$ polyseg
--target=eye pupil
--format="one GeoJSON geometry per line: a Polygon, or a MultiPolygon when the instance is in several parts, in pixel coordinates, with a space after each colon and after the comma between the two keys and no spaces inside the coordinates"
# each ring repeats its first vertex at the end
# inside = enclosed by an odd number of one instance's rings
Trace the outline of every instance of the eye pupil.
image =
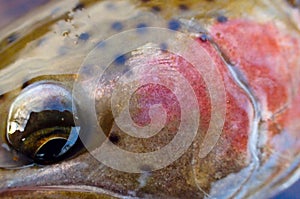
{"type": "Polygon", "coordinates": [[[59,154],[60,154],[61,150],[66,143],[66,140],[61,138],[56,138],[58,139],[54,139],[50,140],[43,145],[42,146],[37,152],[35,155],[34,159],[39,163],[40,162],[45,163],[51,160],[54,161],[57,159],[59,154]]]}

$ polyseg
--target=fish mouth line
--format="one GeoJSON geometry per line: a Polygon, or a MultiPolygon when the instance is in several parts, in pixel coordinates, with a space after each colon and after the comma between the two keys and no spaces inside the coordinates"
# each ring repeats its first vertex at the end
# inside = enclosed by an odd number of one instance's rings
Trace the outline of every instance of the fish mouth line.
{"type": "Polygon", "coordinates": [[[95,193],[100,195],[104,195],[117,198],[128,199],[136,199],[138,198],[132,195],[131,197],[130,194],[126,195],[127,196],[117,193],[101,188],[93,186],[85,185],[51,185],[49,186],[28,186],[9,188],[1,190],[0,191],[0,196],[16,192],[39,191],[53,191],[61,191],[77,193],[95,193]]]}

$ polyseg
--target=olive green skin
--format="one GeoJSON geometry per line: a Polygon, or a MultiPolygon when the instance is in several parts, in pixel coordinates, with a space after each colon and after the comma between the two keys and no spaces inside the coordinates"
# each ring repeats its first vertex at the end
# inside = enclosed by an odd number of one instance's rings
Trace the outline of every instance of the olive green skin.
{"type": "MultiPolygon", "coordinates": [[[[210,173],[213,164],[210,157],[203,160],[202,185],[203,190],[200,190],[196,181],[192,163],[194,149],[189,149],[182,157],[164,169],[152,172],[147,181],[146,186],[142,187],[140,182],[144,174],[134,174],[117,171],[102,164],[86,151],[80,152],[73,157],[55,164],[44,166],[37,166],[20,169],[0,169],[0,183],[1,191],[0,196],[6,198],[91,198],[121,198],[125,197],[156,198],[203,198],[209,194],[212,183],[232,173],[238,172],[245,168],[249,159],[242,156],[241,161],[237,160],[233,163],[221,164],[222,172],[216,177],[210,173]]],[[[43,80],[59,81],[71,90],[78,71],[87,53],[91,51],[96,43],[117,32],[104,27],[108,26],[114,20],[106,19],[105,14],[101,17],[95,18],[94,11],[90,11],[91,17],[85,9],[97,8],[102,12],[111,12],[105,9],[105,5],[97,4],[93,1],[87,1],[83,3],[84,8],[81,13],[76,2],[52,2],[39,10],[8,26],[0,32],[1,38],[5,38],[12,33],[24,30],[20,39],[8,45],[7,40],[3,39],[1,45],[3,49],[0,53],[1,59],[0,70],[9,66],[13,71],[22,64],[22,68],[12,81],[4,78],[0,81],[5,82],[0,100],[1,106],[0,112],[1,118],[0,128],[1,136],[5,137],[7,113],[14,98],[22,91],[24,83],[29,84],[43,80]],[[77,39],[79,35],[87,30],[91,35],[88,42],[77,39]],[[27,66],[44,67],[44,70],[36,73],[28,73],[27,66]],[[105,29],[93,29],[99,22],[105,29]],[[34,56],[34,60],[20,60],[29,56],[34,56]],[[23,21],[29,22],[22,28],[23,21]],[[74,21],[74,26],[70,25],[70,20],[74,21]],[[39,18],[35,17],[38,13],[42,13],[39,18]],[[29,42],[34,48],[27,47],[29,42]],[[37,45],[44,40],[44,45],[37,45]],[[46,59],[39,61],[41,57],[46,59]],[[47,17],[52,13],[52,17],[47,17]]],[[[258,18],[260,15],[255,16],[251,10],[254,2],[242,1],[237,2],[229,1],[203,1],[199,9],[198,1],[189,1],[184,7],[181,2],[174,1],[166,4],[154,1],[119,1],[115,4],[119,7],[117,18],[128,22],[128,28],[134,28],[138,21],[152,22],[154,26],[165,27],[168,20],[173,17],[184,17],[188,18],[192,16],[209,26],[214,22],[219,9],[225,10],[228,17],[232,18],[241,16],[240,6],[243,6],[243,12],[258,18]],[[131,10],[139,13],[140,18],[132,20],[133,16],[125,10],[131,10]],[[151,20],[152,16],[157,16],[156,20],[151,20]]],[[[103,121],[107,124],[108,134],[117,128],[109,122],[103,121]]],[[[267,9],[267,2],[261,3],[254,1],[260,9],[267,9]]],[[[280,185],[273,185],[268,192],[272,194],[272,188],[279,190],[280,185]]],[[[186,28],[186,32],[199,33],[193,28],[186,28]]],[[[251,197],[251,193],[258,190],[250,190],[246,197],[251,197]]],[[[291,9],[287,4],[283,3],[285,9],[291,9]]],[[[281,21],[286,22],[284,16],[281,21]]]]}

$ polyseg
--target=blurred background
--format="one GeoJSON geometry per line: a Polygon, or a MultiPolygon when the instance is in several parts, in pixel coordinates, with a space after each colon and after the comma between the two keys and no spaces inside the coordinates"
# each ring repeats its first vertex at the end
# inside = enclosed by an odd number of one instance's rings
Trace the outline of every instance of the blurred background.
{"type": "Polygon", "coordinates": [[[295,184],[288,189],[284,191],[283,191],[277,195],[272,198],[273,199],[300,199],[300,180],[298,180],[295,184]]]}
{"type": "MultiPolygon", "coordinates": [[[[25,14],[31,10],[46,3],[51,0],[0,0],[0,28],[1,28],[7,25],[18,18],[25,14]]],[[[300,180],[293,185],[293,186],[286,190],[273,197],[272,199],[300,199],[300,180]]]]}
{"type": "Polygon", "coordinates": [[[49,1],[50,0],[0,0],[0,28],[6,25],[7,25],[14,20],[21,17],[23,15],[28,12],[32,9],[34,8],[42,5],[49,1]]]}

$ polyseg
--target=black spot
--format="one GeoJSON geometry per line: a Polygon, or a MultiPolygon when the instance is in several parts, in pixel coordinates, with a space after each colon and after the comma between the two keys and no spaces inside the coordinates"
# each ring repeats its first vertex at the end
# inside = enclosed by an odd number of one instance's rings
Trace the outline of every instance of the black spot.
{"type": "Polygon", "coordinates": [[[5,96],[3,93],[1,96],[0,94],[0,100],[5,98],[3,97],[5,96]]]}
{"type": "Polygon", "coordinates": [[[109,135],[109,139],[113,144],[117,144],[120,140],[120,139],[119,135],[115,134],[116,133],[112,133],[109,135]]]}
{"type": "Polygon", "coordinates": [[[179,9],[185,11],[189,9],[189,7],[188,6],[184,4],[180,4],[178,7],[179,9]]]}
{"type": "Polygon", "coordinates": [[[127,59],[125,55],[118,55],[120,56],[116,56],[116,58],[114,62],[115,64],[120,65],[124,65],[127,59]]]}
{"type": "Polygon", "coordinates": [[[228,21],[228,18],[225,16],[221,15],[217,17],[217,21],[220,23],[224,23],[228,21]]]}
{"type": "Polygon", "coordinates": [[[172,30],[176,30],[175,31],[180,29],[181,25],[180,27],[180,24],[178,20],[171,19],[173,20],[170,20],[168,24],[168,28],[172,30]]]}
{"type": "Polygon", "coordinates": [[[78,38],[81,40],[86,41],[89,39],[90,35],[87,33],[84,33],[80,34],[78,38]]]}
{"type": "Polygon", "coordinates": [[[9,43],[9,44],[17,40],[18,37],[16,33],[13,33],[7,37],[7,43],[9,43]]]}
{"type": "Polygon", "coordinates": [[[136,28],[144,28],[148,26],[144,23],[141,23],[137,25],[136,28]]]}
{"type": "Polygon", "coordinates": [[[23,83],[21,88],[23,89],[29,85],[29,82],[25,82],[23,83]]]}
{"type": "Polygon", "coordinates": [[[81,3],[76,4],[76,5],[73,9],[73,11],[81,10],[85,7],[83,3],[79,2],[81,3]]]}
{"type": "Polygon", "coordinates": [[[167,51],[168,47],[169,46],[165,43],[161,43],[159,46],[162,51],[167,51]]]}
{"type": "Polygon", "coordinates": [[[123,26],[121,22],[114,22],[111,27],[113,30],[120,31],[123,29],[123,26]]]}
{"type": "Polygon", "coordinates": [[[148,26],[144,23],[141,23],[136,26],[138,34],[139,33],[143,33],[147,30],[145,28],[148,26]]]}
{"type": "Polygon", "coordinates": [[[199,38],[201,41],[206,42],[208,40],[208,36],[206,34],[202,34],[199,38]]]}
{"type": "Polygon", "coordinates": [[[150,9],[152,9],[152,11],[156,12],[160,12],[161,10],[162,9],[158,6],[154,6],[150,9]]]}
{"type": "Polygon", "coordinates": [[[149,165],[141,165],[140,168],[140,170],[144,172],[148,172],[152,171],[152,167],[149,165]]]}

